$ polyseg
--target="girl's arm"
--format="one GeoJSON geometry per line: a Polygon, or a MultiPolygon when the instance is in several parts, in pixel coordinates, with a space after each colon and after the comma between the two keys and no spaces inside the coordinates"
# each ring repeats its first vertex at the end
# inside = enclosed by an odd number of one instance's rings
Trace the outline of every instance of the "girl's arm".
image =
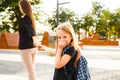
{"type": "Polygon", "coordinates": [[[60,68],[67,64],[71,58],[71,56],[67,54],[65,54],[62,56],[61,57],[62,51],[61,49],[58,49],[56,53],[55,60],[55,68],[60,68]]]}
{"type": "Polygon", "coordinates": [[[48,52],[51,53],[55,54],[55,49],[42,45],[39,41],[36,36],[31,37],[33,38],[33,41],[34,45],[38,47],[38,46],[42,49],[43,49],[48,52]]]}
{"type": "Polygon", "coordinates": [[[55,54],[56,50],[53,48],[48,47],[41,44],[39,45],[41,49],[43,49],[48,52],[51,53],[55,54]]]}
{"type": "Polygon", "coordinates": [[[51,53],[55,54],[56,50],[56,49],[45,46],[46,45],[39,44],[39,48],[44,50],[50,53],[51,53]]]}

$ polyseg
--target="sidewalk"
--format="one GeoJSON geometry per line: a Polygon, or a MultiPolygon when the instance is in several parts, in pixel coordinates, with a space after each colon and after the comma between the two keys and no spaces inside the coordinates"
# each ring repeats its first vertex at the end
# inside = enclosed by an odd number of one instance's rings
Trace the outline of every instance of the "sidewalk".
{"type": "MultiPolygon", "coordinates": [[[[21,58],[19,54],[19,51],[17,50],[12,51],[14,50],[0,50],[0,80],[28,80],[27,75],[27,74],[22,63],[21,62],[21,58]]],[[[46,52],[40,51],[38,54],[36,61],[37,61],[36,64],[37,62],[36,66],[37,80],[52,80],[54,69],[54,57],[48,56],[46,52]]]]}
{"type": "MultiPolygon", "coordinates": [[[[88,64],[91,75],[92,80],[120,80],[120,47],[113,46],[109,47],[101,46],[84,46],[82,50],[82,54],[87,58],[89,64],[88,64]]],[[[0,49],[0,80],[28,80],[27,78],[27,74],[21,62],[21,57],[20,59],[19,51],[17,50],[6,50],[0,49]]],[[[37,62],[36,66],[37,80],[52,80],[53,75],[54,71],[54,57],[48,56],[47,52],[41,51],[40,52],[39,50],[38,55],[36,60],[37,62]]]]}

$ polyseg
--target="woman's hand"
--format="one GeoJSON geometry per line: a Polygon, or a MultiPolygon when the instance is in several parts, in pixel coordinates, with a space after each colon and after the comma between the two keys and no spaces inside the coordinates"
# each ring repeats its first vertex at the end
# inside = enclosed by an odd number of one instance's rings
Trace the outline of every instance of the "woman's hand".
{"type": "Polygon", "coordinates": [[[40,43],[36,36],[31,37],[33,38],[33,42],[34,46],[38,47],[40,44],[40,43]]]}

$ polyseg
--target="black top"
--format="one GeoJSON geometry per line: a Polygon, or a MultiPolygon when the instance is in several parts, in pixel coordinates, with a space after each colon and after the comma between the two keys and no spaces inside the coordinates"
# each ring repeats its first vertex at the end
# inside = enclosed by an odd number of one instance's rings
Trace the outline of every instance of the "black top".
{"type": "Polygon", "coordinates": [[[25,15],[21,20],[19,26],[19,49],[27,49],[36,47],[33,45],[33,41],[32,36],[35,36],[36,35],[34,30],[32,26],[32,22],[30,18],[28,17],[30,16],[25,15]]]}
{"type": "MultiPolygon", "coordinates": [[[[74,66],[74,60],[75,62],[77,52],[74,47],[70,46],[66,46],[63,50],[62,54],[63,52],[64,54],[62,55],[67,54],[71,56],[71,57],[70,61],[65,65],[67,72],[67,74],[70,74],[68,75],[73,76],[74,70],[75,69],[74,66]]],[[[53,80],[66,80],[65,70],[64,67],[63,67],[59,69],[55,69],[53,80]]],[[[75,80],[73,79],[68,79],[71,80],[75,80]]]]}

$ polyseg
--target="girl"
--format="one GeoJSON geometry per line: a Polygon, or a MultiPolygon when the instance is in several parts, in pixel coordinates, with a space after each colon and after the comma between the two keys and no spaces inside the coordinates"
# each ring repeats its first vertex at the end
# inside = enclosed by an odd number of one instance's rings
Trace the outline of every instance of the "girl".
{"type": "Polygon", "coordinates": [[[76,40],[74,31],[72,25],[69,23],[62,23],[64,24],[60,24],[57,28],[56,33],[56,39],[57,37],[56,43],[56,47],[57,45],[56,49],[52,49],[43,45],[40,45],[40,47],[47,51],[54,53],[56,53],[55,60],[55,70],[53,80],[75,80],[74,77],[74,72],[75,72],[74,70],[76,66],[77,62],[81,55],[80,52],[80,48],[77,43],[77,40],[76,40]]]}
{"type": "Polygon", "coordinates": [[[29,80],[35,80],[35,59],[37,52],[36,46],[38,46],[39,42],[37,39],[36,34],[36,28],[35,21],[32,11],[30,2],[27,0],[20,0],[19,4],[20,10],[23,15],[23,17],[20,23],[19,24],[19,46],[21,57],[26,69],[27,69],[28,74],[29,76],[29,80]]]}

